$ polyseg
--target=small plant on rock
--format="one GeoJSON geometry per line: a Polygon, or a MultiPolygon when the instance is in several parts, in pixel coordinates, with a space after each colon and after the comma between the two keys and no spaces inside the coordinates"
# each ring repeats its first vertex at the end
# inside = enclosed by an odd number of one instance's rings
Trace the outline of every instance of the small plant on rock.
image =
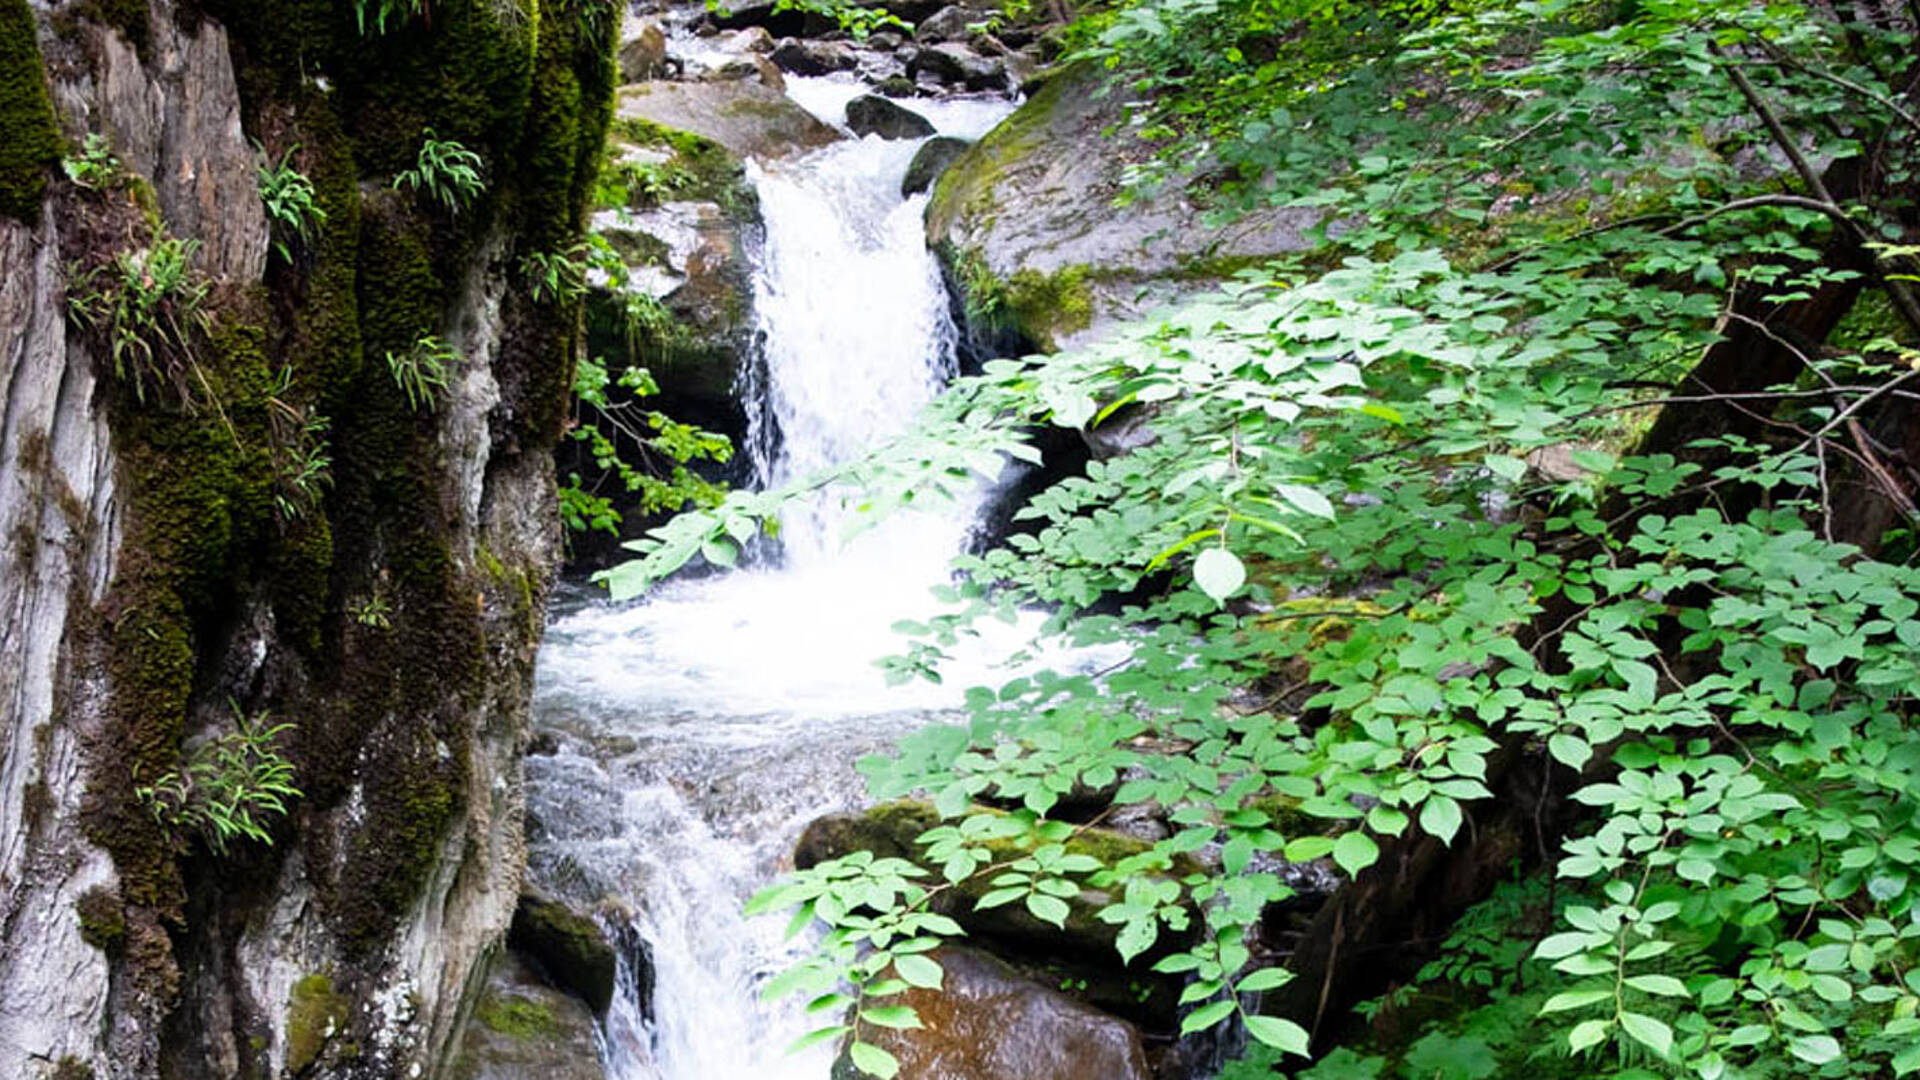
{"type": "Polygon", "coordinates": [[[394,381],[406,395],[410,410],[418,411],[424,406],[430,412],[435,404],[435,393],[449,385],[451,368],[460,361],[460,353],[433,335],[423,335],[404,353],[386,353],[386,359],[394,381]]]}
{"type": "Polygon", "coordinates": [[[72,182],[86,190],[101,190],[115,186],[123,176],[121,164],[113,153],[107,138],[96,133],[85,136],[80,153],[62,159],[62,169],[72,182]]]}
{"type": "Polygon", "coordinates": [[[580,298],[586,293],[588,264],[584,256],[587,250],[584,244],[564,252],[534,252],[521,259],[520,270],[527,283],[530,294],[536,302],[565,302],[580,298]]]}
{"type": "Polygon", "coordinates": [[[188,836],[199,835],[216,855],[225,857],[233,840],[248,839],[271,845],[270,824],[288,813],[288,804],[302,794],[293,786],[294,766],[278,749],[279,738],[294,727],[289,723],[271,724],[271,717],[263,711],[250,721],[237,705],[233,706],[238,729],[201,744],[188,753],[180,768],[165,774],[151,784],[135,788],[135,794],[153,816],[183,847],[188,836]]]}
{"type": "Polygon", "coordinates": [[[414,168],[400,172],[392,183],[393,188],[425,193],[454,214],[469,205],[485,191],[485,184],[481,171],[483,163],[479,155],[457,141],[438,139],[430,127],[423,131],[423,142],[414,168]]]}
{"type": "Polygon", "coordinates": [[[268,400],[270,425],[273,441],[274,500],[282,522],[302,518],[308,510],[318,507],[325,487],[331,482],[329,437],[330,421],[310,408],[294,404],[292,392],[292,367],[283,367],[268,400]]]}
{"type": "Polygon", "coordinates": [[[291,147],[275,163],[260,144],[256,143],[257,160],[256,167],[260,191],[274,234],[274,250],[287,262],[292,262],[291,242],[310,242],[314,228],[325,223],[328,214],[318,204],[315,189],[310,179],[291,165],[291,158],[300,147],[291,147]]]}
{"type": "Polygon", "coordinates": [[[193,334],[206,332],[211,320],[204,306],[210,285],[190,267],[199,242],[161,236],[144,250],[118,253],[110,263],[74,275],[68,289],[69,317],[81,328],[105,335],[117,377],[131,383],[139,400],[145,402],[149,386],[171,387],[181,402],[190,406],[202,395],[211,400],[211,390],[195,359],[193,334]]]}

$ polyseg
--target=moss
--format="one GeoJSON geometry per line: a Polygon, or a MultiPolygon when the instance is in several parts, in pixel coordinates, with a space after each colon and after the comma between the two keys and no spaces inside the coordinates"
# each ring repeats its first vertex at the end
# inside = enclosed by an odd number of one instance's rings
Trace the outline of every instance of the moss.
{"type": "Polygon", "coordinates": [[[536,960],[555,984],[583,999],[597,1013],[604,1013],[611,1003],[617,969],[616,954],[598,924],[559,902],[531,895],[523,895],[514,913],[508,936],[509,947],[536,960]]]}
{"type": "Polygon", "coordinates": [[[1081,67],[1046,82],[1031,98],[953,162],[934,184],[927,211],[929,236],[945,239],[963,215],[987,213],[993,207],[994,194],[1007,169],[1022,160],[1049,139],[1054,114],[1073,95],[1091,93],[1099,75],[1096,68],[1081,67]]]}
{"type": "Polygon", "coordinates": [[[58,1060],[55,1064],[48,1080],[95,1080],[95,1072],[90,1065],[71,1055],[67,1055],[58,1060]]]}
{"type": "Polygon", "coordinates": [[[152,41],[151,17],[148,0],[82,0],[72,11],[77,16],[116,29],[133,45],[142,60],[149,59],[152,41]]]}
{"type": "Polygon", "coordinates": [[[552,1009],[548,1004],[517,995],[503,994],[489,994],[481,1003],[476,1011],[476,1019],[489,1030],[508,1038],[523,1042],[552,1037],[560,1033],[560,1024],[552,1009]]]}
{"type": "Polygon", "coordinates": [[[1051,351],[1063,337],[1086,329],[1091,323],[1093,310],[1092,293],[1086,266],[1075,265],[1049,275],[1030,269],[1019,270],[1008,278],[1004,285],[1005,306],[1018,329],[1039,347],[1051,351]]]}
{"type": "Polygon", "coordinates": [[[285,1074],[298,1075],[318,1061],[329,1040],[344,1029],[351,1017],[351,1002],[336,991],[332,979],[321,972],[302,977],[290,990],[287,1010],[285,1074]]]}
{"type": "Polygon", "coordinates": [[[26,0],[0,0],[0,213],[30,223],[37,220],[46,189],[48,172],[60,157],[60,143],[37,41],[34,18],[26,0]]]}
{"type": "Polygon", "coordinates": [[[743,162],[720,144],[702,136],[631,116],[614,120],[598,187],[599,193],[617,197],[619,204],[637,208],[651,203],[644,193],[632,190],[627,176],[622,174],[622,148],[627,146],[658,149],[667,152],[668,158],[657,167],[657,173],[679,199],[713,202],[739,221],[751,220],[755,212],[756,196],[747,180],[743,162]]]}
{"type": "Polygon", "coordinates": [[[82,939],[88,944],[104,952],[112,953],[118,951],[126,941],[127,925],[123,906],[111,890],[103,887],[94,887],[84,892],[75,902],[75,909],[80,922],[82,939]]]}

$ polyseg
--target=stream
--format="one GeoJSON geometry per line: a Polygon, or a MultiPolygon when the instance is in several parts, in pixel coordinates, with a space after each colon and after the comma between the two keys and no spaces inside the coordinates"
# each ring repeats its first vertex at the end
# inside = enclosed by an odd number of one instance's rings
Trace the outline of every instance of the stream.
{"type": "MultiPolygon", "coordinates": [[[[826,1080],[833,1047],[790,1056],[784,1048],[811,1026],[797,1003],[761,1004],[757,991],[807,945],[783,940],[784,918],[742,919],[741,903],[781,871],[800,828],[818,815],[862,802],[854,761],[954,708],[964,687],[996,677],[984,659],[1006,653],[1028,629],[1015,625],[946,672],[946,683],[888,687],[874,660],[903,648],[891,624],[932,610],[927,589],[942,583],[978,508],[900,516],[843,543],[849,514],[828,494],[783,522],[779,565],[666,583],[643,601],[616,606],[581,589],[560,596],[540,655],[534,708],[545,751],[528,759],[529,875],[534,885],[595,912],[624,945],[616,999],[602,1027],[602,1059],[612,1080],[826,1080]]],[[[790,160],[750,165],[766,224],[754,288],[765,361],[749,392],[756,476],[775,486],[852,457],[901,429],[953,372],[955,334],[938,268],[924,241],[925,196],[902,199],[899,184],[920,142],[868,138],[841,142],[790,160]]],[[[921,100],[910,103],[943,133],[978,138],[1013,107],[1009,100],[921,100]]],[[[836,125],[857,82],[791,78],[790,96],[836,125]]]]}

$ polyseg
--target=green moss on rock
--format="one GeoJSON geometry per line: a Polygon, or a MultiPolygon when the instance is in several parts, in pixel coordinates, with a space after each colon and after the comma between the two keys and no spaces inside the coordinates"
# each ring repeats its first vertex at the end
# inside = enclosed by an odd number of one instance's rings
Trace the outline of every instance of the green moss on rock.
{"type": "Polygon", "coordinates": [[[515,1040],[528,1041],[556,1036],[560,1032],[561,1026],[551,1007],[545,1003],[514,994],[489,994],[481,1003],[476,1011],[476,1019],[489,1030],[515,1040]]]}
{"type": "Polygon", "coordinates": [[[604,1013],[611,1002],[617,966],[616,954],[598,924],[555,900],[529,894],[521,896],[509,931],[508,946],[537,962],[555,984],[581,998],[597,1013],[604,1013]]]}
{"type": "Polygon", "coordinates": [[[316,972],[297,981],[290,991],[287,1012],[285,1073],[297,1076],[318,1061],[329,1040],[344,1030],[351,1017],[351,1002],[336,991],[331,976],[316,972]]]}
{"type": "Polygon", "coordinates": [[[75,902],[75,910],[80,922],[82,939],[88,944],[105,952],[116,952],[124,943],[128,932],[124,909],[112,891],[103,887],[94,887],[84,892],[75,902]]]}
{"type": "Polygon", "coordinates": [[[59,136],[46,85],[44,69],[37,42],[34,18],[26,0],[0,0],[0,213],[30,223],[36,221],[46,189],[48,172],[60,157],[59,136]]]}

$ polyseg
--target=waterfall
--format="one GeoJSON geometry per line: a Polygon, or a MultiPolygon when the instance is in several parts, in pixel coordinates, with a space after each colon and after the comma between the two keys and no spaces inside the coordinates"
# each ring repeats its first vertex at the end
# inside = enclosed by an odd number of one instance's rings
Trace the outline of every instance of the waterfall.
{"type": "MultiPolygon", "coordinates": [[[[757,991],[807,946],[784,938],[783,919],[744,920],[740,904],[777,874],[801,826],[821,813],[858,804],[863,790],[851,763],[953,707],[967,677],[890,689],[873,660],[903,647],[891,624],[926,614],[969,525],[973,508],[902,516],[843,544],[850,513],[827,491],[783,522],[779,564],[696,580],[668,582],[640,603],[618,607],[583,594],[563,599],[542,650],[536,692],[537,721],[559,749],[529,758],[530,874],[536,883],[596,912],[646,945],[625,950],[616,1001],[603,1025],[603,1059],[613,1080],[827,1080],[833,1047],[787,1056],[790,1041],[832,1017],[805,1017],[797,1003],[761,1004],[757,991]]],[[[951,373],[955,337],[938,269],[925,244],[922,196],[903,200],[897,188],[918,143],[867,139],[844,141],[794,160],[750,165],[767,231],[755,280],[755,302],[765,361],[750,405],[756,470],[763,483],[782,484],[849,459],[903,428],[951,373]]],[[[993,102],[936,104],[924,111],[943,130],[976,137],[1012,106],[993,102]]],[[[857,84],[794,79],[794,98],[833,119],[857,84]]],[[[1011,648],[1003,637],[982,653],[1011,648]]]]}

